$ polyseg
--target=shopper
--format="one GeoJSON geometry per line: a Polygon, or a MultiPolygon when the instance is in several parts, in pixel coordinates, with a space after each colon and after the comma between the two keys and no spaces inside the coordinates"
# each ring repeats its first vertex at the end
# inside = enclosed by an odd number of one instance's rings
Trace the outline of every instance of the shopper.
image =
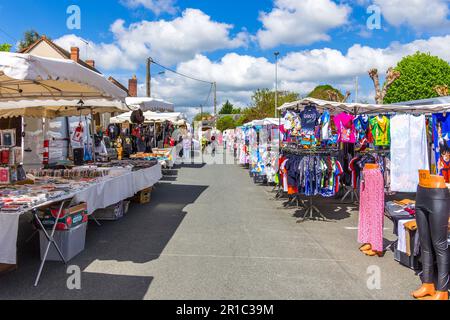
{"type": "Polygon", "coordinates": [[[213,157],[215,156],[217,145],[217,141],[215,136],[212,136],[211,139],[211,153],[213,157]]]}

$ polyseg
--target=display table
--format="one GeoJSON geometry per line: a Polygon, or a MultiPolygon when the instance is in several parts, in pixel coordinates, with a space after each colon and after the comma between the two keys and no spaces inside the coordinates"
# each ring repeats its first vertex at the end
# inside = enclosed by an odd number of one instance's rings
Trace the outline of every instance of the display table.
{"type": "Polygon", "coordinates": [[[0,263],[9,264],[16,264],[16,250],[18,231],[19,217],[27,212],[69,199],[72,199],[72,203],[77,203],[86,202],[89,214],[93,213],[98,209],[103,209],[133,196],[141,190],[151,187],[162,178],[162,169],[160,163],[151,167],[135,171],[131,171],[118,176],[109,177],[105,177],[93,183],[82,189],[34,206],[17,212],[4,212],[0,211],[0,263]]]}

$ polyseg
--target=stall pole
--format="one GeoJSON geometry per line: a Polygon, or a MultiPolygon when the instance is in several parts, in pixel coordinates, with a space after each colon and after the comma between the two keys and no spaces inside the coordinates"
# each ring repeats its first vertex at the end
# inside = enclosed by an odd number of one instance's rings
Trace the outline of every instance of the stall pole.
{"type": "Polygon", "coordinates": [[[156,121],[153,122],[154,128],[154,147],[157,148],[157,132],[156,121]]]}
{"type": "Polygon", "coordinates": [[[91,144],[92,142],[92,148],[93,158],[94,164],[96,161],[95,142],[95,135],[96,129],[95,122],[93,114],[93,109],[92,107],[90,108],[91,122],[92,133],[91,140],[92,138],[91,144]]]}

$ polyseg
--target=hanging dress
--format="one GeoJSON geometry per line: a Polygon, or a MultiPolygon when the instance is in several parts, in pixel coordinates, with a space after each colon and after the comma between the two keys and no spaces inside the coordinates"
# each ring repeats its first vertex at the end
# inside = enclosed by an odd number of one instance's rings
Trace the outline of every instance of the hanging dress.
{"type": "Polygon", "coordinates": [[[358,242],[362,244],[371,244],[374,251],[383,252],[383,238],[384,216],[384,202],[385,198],[384,187],[384,180],[380,169],[363,169],[363,178],[361,179],[360,190],[359,226],[358,231],[358,242]]]}

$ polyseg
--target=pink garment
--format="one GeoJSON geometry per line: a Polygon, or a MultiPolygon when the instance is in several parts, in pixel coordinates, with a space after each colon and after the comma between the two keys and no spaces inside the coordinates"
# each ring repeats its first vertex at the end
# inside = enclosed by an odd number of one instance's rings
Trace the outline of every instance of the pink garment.
{"type": "Polygon", "coordinates": [[[361,181],[359,219],[358,242],[362,244],[371,244],[374,251],[383,252],[383,239],[384,217],[384,200],[385,200],[383,175],[379,169],[363,169],[363,177],[361,181]]]}
{"type": "Polygon", "coordinates": [[[333,120],[334,120],[335,125],[338,132],[338,142],[352,143],[356,143],[356,129],[354,123],[354,116],[344,112],[335,116],[333,120]]]}

